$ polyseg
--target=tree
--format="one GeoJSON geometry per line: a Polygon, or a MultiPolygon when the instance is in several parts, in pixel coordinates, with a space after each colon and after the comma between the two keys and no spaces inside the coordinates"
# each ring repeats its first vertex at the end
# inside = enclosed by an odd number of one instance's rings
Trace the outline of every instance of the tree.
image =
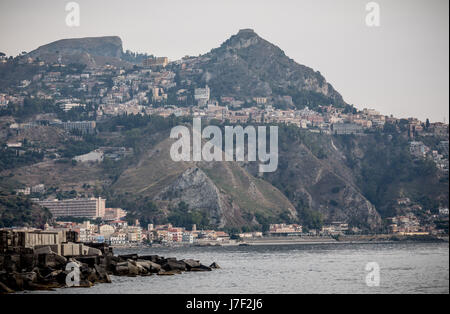
{"type": "Polygon", "coordinates": [[[311,210],[307,204],[302,200],[298,201],[297,210],[299,217],[304,227],[308,229],[321,229],[323,225],[323,219],[321,213],[317,211],[311,210]]]}

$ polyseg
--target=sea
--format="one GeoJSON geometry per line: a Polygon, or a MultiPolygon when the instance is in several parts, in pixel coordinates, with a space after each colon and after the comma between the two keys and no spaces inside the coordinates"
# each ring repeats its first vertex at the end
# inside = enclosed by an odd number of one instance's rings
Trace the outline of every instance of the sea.
{"type": "Polygon", "coordinates": [[[208,272],[187,272],[176,276],[120,277],[112,276],[112,284],[98,284],[91,288],[81,289],[64,288],[49,292],[25,292],[31,293],[76,294],[259,294],[396,294],[449,294],[449,243],[411,243],[397,242],[395,243],[372,243],[368,244],[348,243],[271,245],[219,247],[140,248],[115,249],[115,254],[124,254],[137,253],[141,255],[158,255],[180,259],[196,259],[207,265],[215,262],[219,264],[221,269],[208,272]]]}

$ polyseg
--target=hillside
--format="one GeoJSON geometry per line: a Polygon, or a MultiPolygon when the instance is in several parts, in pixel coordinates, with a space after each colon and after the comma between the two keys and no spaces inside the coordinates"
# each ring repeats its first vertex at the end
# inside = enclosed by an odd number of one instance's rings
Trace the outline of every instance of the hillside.
{"type": "Polygon", "coordinates": [[[135,156],[116,162],[74,164],[60,159],[45,159],[38,163],[16,167],[2,171],[2,186],[20,187],[24,185],[31,186],[42,183],[47,187],[46,197],[65,197],[102,195],[108,199],[108,206],[121,207],[129,211],[129,219],[140,219],[142,223],[164,223],[168,221],[202,221],[204,226],[238,227],[257,228],[270,222],[297,221],[312,227],[319,221],[329,222],[343,221],[366,230],[378,230],[382,225],[382,219],[402,212],[396,212],[395,205],[398,198],[407,197],[424,208],[433,210],[448,205],[448,178],[438,175],[434,166],[412,159],[408,151],[408,143],[401,135],[376,133],[363,136],[335,136],[311,133],[293,126],[279,126],[279,165],[276,172],[259,175],[257,163],[215,162],[172,162],[169,151],[172,142],[169,138],[169,128],[184,122],[180,120],[164,119],[157,117],[137,118],[129,116],[117,118],[104,123],[95,143],[86,139],[76,145],[64,136],[52,138],[53,143],[40,143],[52,127],[42,127],[23,133],[21,139],[27,138],[42,147],[59,147],[63,155],[71,156],[75,153],[94,149],[100,146],[124,146],[134,148],[135,156]],[[125,128],[120,132],[108,131],[115,129],[116,124],[125,128]]]}
{"type": "Polygon", "coordinates": [[[31,202],[27,197],[15,195],[10,195],[6,193],[0,192],[0,228],[7,227],[38,227],[42,228],[47,221],[51,218],[51,213],[47,210],[31,202]]]}
{"type": "Polygon", "coordinates": [[[28,55],[51,62],[61,61],[66,65],[55,68],[50,64],[41,67],[38,62],[24,63],[21,56],[0,66],[0,86],[8,86],[1,95],[0,124],[0,189],[11,192],[15,189],[45,184],[45,192],[35,197],[48,198],[105,197],[108,207],[120,207],[128,211],[128,221],[139,219],[142,225],[171,223],[188,227],[195,223],[204,228],[216,227],[259,230],[271,223],[297,222],[309,229],[319,229],[323,223],[344,222],[363,231],[386,231],[386,218],[411,214],[432,222],[439,209],[448,208],[448,125],[382,116],[374,110],[359,111],[345,103],[342,97],[320,73],[291,59],[279,48],[259,36],[253,30],[245,29],[228,39],[218,48],[197,57],[187,57],[163,67],[144,68],[135,65],[147,54],[123,53],[122,42],[119,37],[104,37],[61,40],[39,48],[28,55]],[[177,125],[191,126],[193,115],[203,117],[202,125],[213,124],[223,129],[233,121],[243,124],[268,122],[279,127],[279,164],[276,172],[259,174],[257,162],[173,162],[170,157],[170,130],[177,125]],[[78,124],[76,132],[63,129],[56,119],[63,121],[96,121],[96,132],[82,137],[82,124],[78,124]],[[218,100],[222,106],[209,105],[192,107],[195,102],[195,89],[209,84],[212,100],[218,100]],[[73,158],[99,149],[109,156],[102,162],[76,162],[73,158]],[[335,124],[358,130],[356,135],[331,134],[335,124]],[[58,105],[70,101],[87,105],[66,112],[58,105]],[[124,59],[128,63],[119,71],[100,65],[113,62],[123,66],[124,59]],[[79,63],[94,67],[100,75],[80,75],[94,72],[79,63]],[[408,199],[405,206],[398,206],[401,199],[408,199]]]}
{"type": "Polygon", "coordinates": [[[254,177],[248,173],[236,163],[174,162],[168,157],[172,140],[164,140],[146,153],[136,166],[127,168],[112,187],[113,193],[117,195],[126,194],[135,197],[148,197],[158,203],[162,207],[168,210],[175,207],[181,202],[186,203],[190,209],[194,209],[207,215],[210,219],[210,224],[222,227],[241,227],[245,225],[257,224],[267,220],[276,221],[282,217],[295,219],[297,215],[294,207],[282,193],[265,181],[254,177]]]}
{"type": "MultiPolygon", "coordinates": [[[[209,85],[214,96],[232,96],[241,99],[251,99],[251,97],[272,97],[281,104],[284,96],[290,96],[296,106],[306,106],[315,107],[320,104],[326,105],[333,104],[338,107],[346,105],[342,97],[326,80],[321,74],[306,66],[297,63],[286,55],[281,49],[260,37],[253,30],[245,29],[224,42],[221,46],[202,56],[189,61],[195,65],[193,73],[200,73],[193,79],[201,85],[209,85]]],[[[180,80],[191,78],[191,74],[179,70],[180,80]]]]}
{"type": "Polygon", "coordinates": [[[28,56],[34,59],[38,58],[47,63],[53,63],[60,62],[66,64],[84,64],[90,67],[101,66],[107,63],[118,66],[129,66],[129,64],[121,60],[123,53],[122,41],[120,37],[114,36],[107,37],[95,37],[85,38],[65,39],[53,42],[40,47],[28,54],[28,56]]]}

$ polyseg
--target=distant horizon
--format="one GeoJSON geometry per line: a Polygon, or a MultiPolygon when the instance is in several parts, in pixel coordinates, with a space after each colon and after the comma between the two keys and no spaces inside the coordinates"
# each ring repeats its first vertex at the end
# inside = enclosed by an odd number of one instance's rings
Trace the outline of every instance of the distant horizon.
{"type": "Polygon", "coordinates": [[[287,56],[299,63],[321,72],[326,79],[343,97],[345,101],[359,109],[372,108],[384,115],[407,119],[413,117],[424,121],[428,118],[432,122],[449,122],[449,79],[448,0],[379,0],[381,11],[381,26],[369,28],[363,23],[366,15],[365,5],[370,1],[360,0],[344,0],[339,2],[330,0],[286,0],[281,4],[266,0],[229,1],[222,3],[212,3],[206,0],[190,1],[172,0],[162,3],[153,1],[131,0],[126,5],[119,1],[76,1],[81,7],[81,27],[66,27],[65,22],[66,12],[64,6],[69,1],[43,0],[38,3],[21,0],[5,0],[0,3],[0,34],[3,46],[0,50],[8,55],[16,56],[23,51],[30,52],[39,47],[61,39],[116,36],[122,39],[124,50],[158,56],[166,56],[173,62],[187,55],[197,56],[208,52],[242,29],[251,28],[260,36],[283,50],[287,56]],[[167,14],[152,14],[156,9],[167,14]]]}

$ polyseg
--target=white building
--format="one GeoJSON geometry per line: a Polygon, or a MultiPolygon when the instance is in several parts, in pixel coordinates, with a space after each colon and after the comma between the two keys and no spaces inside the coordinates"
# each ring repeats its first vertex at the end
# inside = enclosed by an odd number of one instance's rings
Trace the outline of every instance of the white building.
{"type": "Polygon", "coordinates": [[[101,151],[95,150],[97,151],[94,151],[84,155],[74,157],[73,160],[77,161],[78,162],[102,162],[104,158],[104,153],[101,151]]]}
{"type": "Polygon", "coordinates": [[[110,236],[111,235],[115,232],[115,228],[109,225],[101,225],[99,228],[99,233],[104,236],[105,236],[105,238],[110,236]]]}
{"type": "Polygon", "coordinates": [[[127,242],[127,234],[122,232],[118,232],[111,234],[109,238],[109,243],[114,245],[115,244],[126,244],[127,242]]]}
{"type": "Polygon", "coordinates": [[[81,107],[85,108],[85,104],[73,103],[65,103],[67,104],[62,104],[61,103],[60,108],[66,112],[72,110],[70,109],[81,107]]]}
{"type": "Polygon", "coordinates": [[[206,105],[210,98],[210,89],[207,84],[205,88],[199,88],[195,89],[194,98],[197,102],[199,106],[203,106],[206,105]]]}
{"type": "Polygon", "coordinates": [[[192,233],[186,232],[184,234],[183,232],[182,238],[182,242],[184,243],[193,244],[194,240],[194,237],[192,233]]]}
{"type": "Polygon", "coordinates": [[[86,198],[82,199],[56,200],[37,201],[37,204],[47,208],[48,208],[54,217],[67,217],[90,218],[94,218],[103,217],[105,212],[105,206],[106,200],[101,198],[86,198]]]}

